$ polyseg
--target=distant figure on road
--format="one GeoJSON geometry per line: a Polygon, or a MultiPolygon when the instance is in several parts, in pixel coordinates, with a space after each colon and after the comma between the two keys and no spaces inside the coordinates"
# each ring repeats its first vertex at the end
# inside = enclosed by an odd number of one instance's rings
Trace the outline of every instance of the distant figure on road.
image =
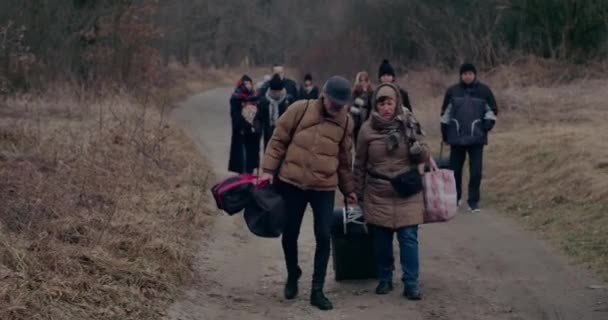
{"type": "Polygon", "coordinates": [[[470,212],[479,212],[480,188],[482,177],[483,150],[488,141],[488,134],[494,126],[498,112],[496,101],[490,88],[478,80],[475,65],[466,62],[460,69],[460,82],[452,86],[446,92],[441,111],[441,128],[443,141],[451,146],[450,163],[455,176],[459,206],[462,195],[462,172],[467,152],[469,156],[469,165],[470,177],[468,189],[468,204],[470,212]]]}
{"type": "Polygon", "coordinates": [[[298,261],[298,239],[302,220],[308,203],[313,211],[316,246],[310,303],[322,310],[332,309],[333,305],[323,292],[330,251],[330,234],[336,187],[339,187],[342,193],[351,204],[357,202],[352,174],[352,134],[353,124],[345,107],[351,103],[351,87],[349,81],[337,75],[326,81],[320,98],[316,100],[302,100],[293,104],[278,121],[264,157],[262,179],[274,180],[276,175],[275,186],[288,205],[285,226],[282,237],[282,243],[288,275],[284,291],[285,299],[294,299],[298,293],[298,281],[302,273],[298,261]]]}
{"type": "Polygon", "coordinates": [[[254,169],[259,166],[260,141],[262,132],[262,119],[257,105],[259,98],[253,87],[252,79],[245,74],[238,83],[230,99],[230,111],[232,123],[232,131],[228,171],[239,173],[253,173],[254,169]]]}
{"type": "Polygon", "coordinates": [[[269,82],[268,85],[268,89],[260,101],[260,110],[262,113],[264,137],[264,149],[266,149],[274,130],[276,123],[279,118],[295,100],[293,96],[289,94],[284,85],[285,82],[280,79],[279,75],[275,74],[269,82]]]}
{"type": "Polygon", "coordinates": [[[302,86],[301,87],[299,94],[297,98],[299,100],[303,100],[318,99],[319,97],[319,90],[317,86],[313,83],[312,75],[308,72],[304,77],[304,82],[302,86]]]}
{"type": "MultiPolygon", "coordinates": [[[[298,87],[295,81],[290,79],[285,76],[285,71],[283,66],[279,64],[275,64],[272,68],[272,75],[278,75],[282,82],[283,82],[283,86],[287,92],[292,98],[297,100],[299,92],[298,91],[298,87]]],[[[269,89],[270,85],[270,81],[267,81],[261,88],[259,91],[259,96],[263,97],[269,89]]]]}
{"type": "Polygon", "coordinates": [[[398,193],[389,178],[403,173],[414,174],[413,182],[420,176],[418,167],[429,158],[429,149],[421,140],[417,133],[417,123],[412,113],[401,107],[399,88],[391,83],[385,83],[378,86],[374,94],[370,119],[363,124],[358,138],[354,171],[357,197],[361,202],[361,207],[373,238],[376,264],[379,282],[375,292],[379,295],[386,294],[393,290],[393,273],[394,269],[393,244],[394,235],[397,234],[404,287],[403,295],[410,300],[420,300],[421,296],[418,283],[419,271],[418,238],[418,225],[423,223],[424,202],[421,184],[419,188],[409,187],[407,196],[398,193]]]}
{"type": "MultiPolygon", "coordinates": [[[[396,77],[394,69],[387,59],[384,59],[379,67],[379,71],[378,76],[381,83],[395,83],[396,77]]],[[[407,108],[410,112],[414,112],[413,111],[409,96],[406,90],[398,86],[399,88],[402,99],[402,105],[407,108]]]]}

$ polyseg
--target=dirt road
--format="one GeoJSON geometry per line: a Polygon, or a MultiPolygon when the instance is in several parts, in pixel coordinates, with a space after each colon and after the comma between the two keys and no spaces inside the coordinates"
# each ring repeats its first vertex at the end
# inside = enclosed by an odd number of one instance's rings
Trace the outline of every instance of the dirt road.
{"type": "MultiPolygon", "coordinates": [[[[300,239],[300,261],[304,271],[299,298],[294,301],[286,301],[281,297],[285,274],[279,239],[262,239],[249,234],[240,215],[230,217],[219,213],[216,223],[198,254],[197,265],[197,278],[168,312],[168,319],[178,320],[255,319],[454,319],[470,320],[479,319],[556,319],[563,320],[608,319],[608,290],[588,288],[600,283],[583,269],[572,264],[553,249],[509,220],[488,210],[478,215],[462,214],[447,224],[423,225],[420,230],[421,270],[421,284],[424,300],[417,302],[406,301],[400,294],[401,285],[389,296],[378,296],[373,293],[375,281],[336,283],[330,270],[326,287],[329,298],[334,302],[335,311],[323,312],[309,306],[308,300],[314,245],[310,215],[306,216],[300,239]]],[[[216,89],[193,97],[184,103],[173,115],[188,131],[198,144],[204,156],[212,160],[220,177],[226,173],[230,134],[229,109],[227,105],[230,89],[216,89]]],[[[397,271],[395,283],[399,284],[397,271]]]]}

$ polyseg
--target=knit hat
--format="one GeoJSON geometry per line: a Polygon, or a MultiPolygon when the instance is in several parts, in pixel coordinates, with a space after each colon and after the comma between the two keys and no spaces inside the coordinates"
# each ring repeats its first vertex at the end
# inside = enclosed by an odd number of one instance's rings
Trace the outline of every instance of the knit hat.
{"type": "Polygon", "coordinates": [[[344,78],[340,76],[331,76],[326,82],[323,88],[323,91],[326,95],[329,100],[333,103],[340,106],[344,106],[350,104],[352,98],[350,82],[344,78]]]}
{"type": "Polygon", "coordinates": [[[460,75],[464,74],[463,73],[471,71],[472,72],[475,74],[477,74],[477,72],[476,68],[473,64],[469,63],[465,63],[461,65],[460,70],[460,75]]]}
{"type": "Polygon", "coordinates": [[[272,76],[272,77],[269,84],[270,90],[280,90],[284,89],[284,85],[283,82],[278,74],[276,74],[272,76]]]}
{"type": "Polygon", "coordinates": [[[378,78],[380,78],[384,75],[392,75],[393,77],[397,76],[395,74],[395,72],[391,64],[389,63],[388,59],[384,59],[379,67],[378,78]]]}
{"type": "Polygon", "coordinates": [[[380,86],[376,94],[376,101],[380,100],[380,98],[387,97],[392,99],[397,102],[397,93],[393,87],[389,86],[380,86]]]}
{"type": "Polygon", "coordinates": [[[247,82],[252,82],[252,78],[245,74],[245,75],[242,76],[241,81],[244,82],[249,81],[247,82]]]}
{"type": "Polygon", "coordinates": [[[305,74],[304,79],[304,81],[312,81],[312,75],[310,73],[306,73],[308,74],[305,74]]]}

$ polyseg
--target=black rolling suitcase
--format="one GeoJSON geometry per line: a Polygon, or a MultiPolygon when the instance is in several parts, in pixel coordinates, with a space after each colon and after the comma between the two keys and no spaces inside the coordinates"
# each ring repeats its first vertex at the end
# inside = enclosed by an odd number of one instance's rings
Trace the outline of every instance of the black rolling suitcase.
{"type": "Polygon", "coordinates": [[[376,273],[374,261],[373,243],[372,238],[368,231],[360,207],[346,207],[334,209],[331,236],[333,250],[332,255],[336,281],[347,280],[376,278],[376,273]]]}

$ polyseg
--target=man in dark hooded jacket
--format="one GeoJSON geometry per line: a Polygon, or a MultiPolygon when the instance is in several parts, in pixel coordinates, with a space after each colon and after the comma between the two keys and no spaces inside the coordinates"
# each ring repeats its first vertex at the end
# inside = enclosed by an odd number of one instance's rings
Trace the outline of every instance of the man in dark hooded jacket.
{"type": "Polygon", "coordinates": [[[460,67],[460,82],[452,86],[446,92],[441,111],[441,128],[443,141],[451,146],[450,164],[454,172],[456,183],[459,205],[462,194],[462,170],[468,152],[470,177],[468,189],[468,204],[471,212],[479,212],[480,189],[482,174],[483,149],[488,142],[488,134],[494,126],[498,112],[495,98],[489,87],[478,80],[476,67],[468,62],[460,67]]]}

